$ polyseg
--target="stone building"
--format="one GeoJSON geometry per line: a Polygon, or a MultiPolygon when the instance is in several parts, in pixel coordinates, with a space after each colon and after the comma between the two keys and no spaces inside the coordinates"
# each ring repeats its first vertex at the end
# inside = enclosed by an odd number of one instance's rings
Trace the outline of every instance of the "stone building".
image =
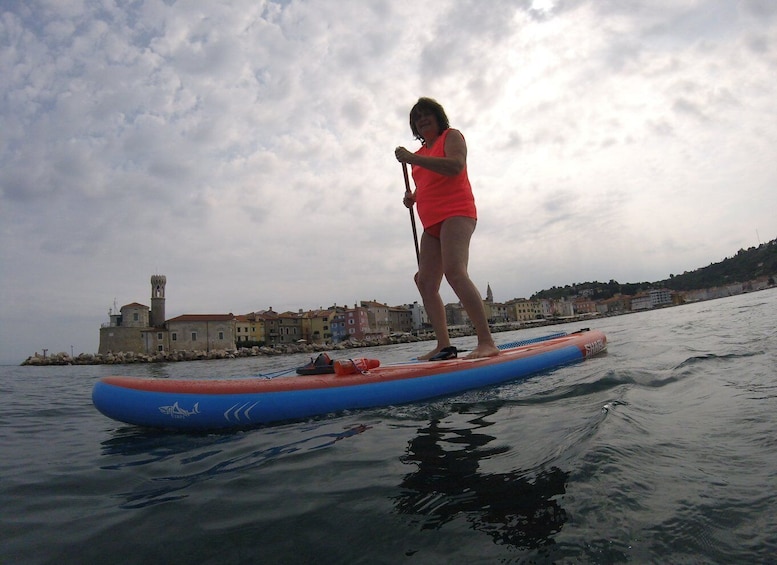
{"type": "MultiPolygon", "coordinates": [[[[185,314],[169,320],[165,323],[165,332],[159,331],[157,337],[163,342],[167,340],[164,344],[169,351],[213,351],[231,349],[235,348],[235,340],[236,317],[230,312],[229,314],[185,314]]],[[[156,351],[163,351],[158,347],[156,351]]],[[[161,342],[158,346],[162,346],[161,342]]]]}
{"type": "Polygon", "coordinates": [[[302,315],[302,338],[309,343],[323,344],[332,341],[332,332],[330,326],[337,312],[337,307],[335,306],[329,309],[310,310],[302,315]]]}
{"type": "Polygon", "coordinates": [[[232,314],[215,314],[207,315],[191,314],[179,316],[170,320],[165,320],[165,298],[166,276],[154,274],[151,278],[151,308],[140,303],[133,303],[122,306],[119,313],[109,311],[109,323],[100,328],[99,354],[127,352],[150,354],[168,351],[209,351],[235,348],[236,317],[232,314]]]}
{"type": "Polygon", "coordinates": [[[370,334],[368,310],[355,304],[353,309],[349,308],[344,308],[342,312],[338,311],[333,318],[330,326],[332,334],[332,340],[336,343],[347,339],[362,340],[370,334]]]}
{"type": "Polygon", "coordinates": [[[398,306],[389,308],[389,320],[391,333],[411,333],[413,330],[413,314],[411,310],[407,308],[398,306]]]}
{"type": "Polygon", "coordinates": [[[373,300],[369,301],[360,301],[360,306],[367,311],[369,331],[370,334],[376,337],[387,336],[392,332],[389,313],[390,309],[388,305],[373,300]]]}
{"type": "Polygon", "coordinates": [[[153,330],[164,331],[166,277],[162,275],[152,275],[151,280],[152,289],[151,298],[151,308],[145,305],[134,302],[121,307],[119,313],[109,310],[109,323],[100,328],[100,340],[98,352],[102,354],[118,352],[152,353],[159,350],[150,344],[154,336],[148,333],[153,330]]]}
{"type": "Polygon", "coordinates": [[[518,322],[530,322],[539,319],[543,317],[541,305],[539,301],[522,298],[516,298],[506,302],[508,320],[518,322]]]}

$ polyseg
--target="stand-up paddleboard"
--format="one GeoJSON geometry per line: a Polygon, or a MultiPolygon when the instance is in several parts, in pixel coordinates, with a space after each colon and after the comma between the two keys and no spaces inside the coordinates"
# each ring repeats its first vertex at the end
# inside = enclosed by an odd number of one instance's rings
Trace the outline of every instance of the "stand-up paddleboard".
{"type": "Polygon", "coordinates": [[[190,379],[164,379],[114,376],[101,378],[93,388],[92,398],[97,409],[110,418],[126,423],[149,427],[188,430],[220,430],[250,427],[279,421],[300,419],[347,410],[411,403],[511,381],[520,380],[549,369],[583,360],[606,350],[606,336],[600,331],[583,330],[570,334],[557,334],[499,346],[502,351],[499,356],[471,360],[460,358],[440,361],[414,362],[378,366],[378,360],[362,360],[356,364],[335,362],[337,373],[313,375],[288,374],[271,378],[262,377],[226,380],[190,379]]]}

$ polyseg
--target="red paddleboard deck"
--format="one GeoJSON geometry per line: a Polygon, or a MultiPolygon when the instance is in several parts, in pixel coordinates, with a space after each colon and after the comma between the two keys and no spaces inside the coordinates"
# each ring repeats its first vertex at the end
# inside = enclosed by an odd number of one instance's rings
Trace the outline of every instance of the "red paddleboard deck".
{"type": "Polygon", "coordinates": [[[379,366],[351,374],[289,375],[240,379],[164,379],[114,376],[101,378],[93,387],[92,400],[98,410],[110,418],[126,423],[149,427],[188,430],[220,430],[245,428],[279,421],[300,419],[347,410],[411,403],[522,379],[553,368],[583,360],[606,350],[606,336],[600,331],[583,330],[570,334],[559,334],[503,345],[499,356],[471,360],[460,358],[430,362],[411,362],[379,366]]]}

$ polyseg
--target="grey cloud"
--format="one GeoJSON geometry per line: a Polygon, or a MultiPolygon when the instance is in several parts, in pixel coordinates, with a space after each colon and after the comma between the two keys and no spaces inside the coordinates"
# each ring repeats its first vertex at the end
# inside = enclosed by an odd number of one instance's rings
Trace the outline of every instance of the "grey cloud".
{"type": "MultiPolygon", "coordinates": [[[[688,241],[688,250],[677,250],[689,264],[718,243],[696,237],[716,229],[740,238],[740,224],[766,223],[766,211],[774,201],[774,168],[766,165],[777,141],[766,125],[773,122],[774,10],[772,2],[582,0],[421,3],[380,1],[342,2],[200,2],[86,3],[61,1],[46,3],[13,2],[0,17],[0,213],[3,284],[15,288],[31,280],[17,306],[28,320],[40,319],[82,288],[76,284],[52,293],[49,282],[60,271],[87,273],[95,290],[112,296],[126,279],[138,276],[141,294],[150,271],[161,270],[177,285],[176,306],[183,313],[207,304],[227,310],[255,302],[296,308],[367,297],[397,303],[418,298],[411,280],[415,262],[406,209],[400,205],[404,182],[391,150],[398,144],[416,147],[406,122],[409,108],[419,95],[438,96],[470,143],[470,171],[482,219],[476,237],[475,278],[497,280],[504,268],[504,248],[514,248],[516,239],[532,241],[534,271],[554,271],[553,285],[576,279],[577,235],[584,229],[593,240],[609,242],[615,225],[623,239],[609,249],[606,260],[625,272],[662,271],[660,258],[644,267],[635,259],[645,242],[688,241]],[[347,280],[309,277],[331,268],[333,260],[359,266],[347,280]],[[212,295],[213,273],[231,272],[231,299],[212,295]],[[668,222],[654,213],[659,204],[691,222],[668,222]],[[710,213],[694,214],[700,201],[710,213]],[[303,271],[295,256],[306,254],[303,271]]],[[[95,350],[99,317],[77,328],[41,326],[23,335],[72,336],[77,349],[95,350]]],[[[539,289],[525,272],[498,291],[523,296],[539,289]]],[[[86,292],[74,310],[87,311],[95,295],[86,292]]],[[[9,342],[2,349],[27,350],[29,345],[9,342]]]]}
{"type": "Polygon", "coordinates": [[[367,112],[362,102],[358,100],[352,100],[343,104],[342,109],[342,115],[351,126],[355,128],[359,128],[363,126],[367,119],[367,112]]]}
{"type": "Polygon", "coordinates": [[[777,18],[777,5],[771,0],[743,0],[738,4],[741,4],[742,9],[756,18],[760,20],[769,20],[777,18]]]}

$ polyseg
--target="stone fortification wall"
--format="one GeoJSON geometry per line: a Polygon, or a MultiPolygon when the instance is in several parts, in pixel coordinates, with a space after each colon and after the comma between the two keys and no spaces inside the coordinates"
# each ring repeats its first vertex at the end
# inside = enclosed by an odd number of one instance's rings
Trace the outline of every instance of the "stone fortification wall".
{"type": "Polygon", "coordinates": [[[101,355],[106,355],[110,352],[128,352],[141,353],[145,351],[144,345],[142,337],[142,333],[138,327],[111,326],[100,328],[100,337],[98,353],[101,355]]]}
{"type": "Polygon", "coordinates": [[[213,359],[230,359],[243,357],[270,356],[297,353],[316,353],[326,351],[339,351],[348,349],[422,341],[422,338],[407,335],[360,341],[350,340],[336,344],[291,344],[272,347],[256,347],[225,350],[201,351],[188,351],[160,352],[153,354],[146,354],[130,351],[101,354],[81,354],[74,357],[64,352],[54,354],[44,357],[37,354],[30,357],[21,364],[34,366],[49,365],[84,365],[150,363],[190,361],[213,359]]]}

